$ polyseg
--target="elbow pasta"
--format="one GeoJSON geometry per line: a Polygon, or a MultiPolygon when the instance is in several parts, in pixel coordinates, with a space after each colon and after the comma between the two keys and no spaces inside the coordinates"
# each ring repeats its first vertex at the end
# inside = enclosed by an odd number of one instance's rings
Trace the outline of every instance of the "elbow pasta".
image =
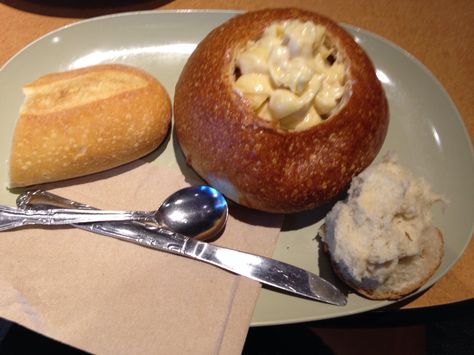
{"type": "Polygon", "coordinates": [[[302,22],[298,20],[277,22],[266,28],[261,38],[255,41],[249,41],[243,51],[237,56],[236,65],[241,75],[236,79],[235,84],[236,90],[249,101],[251,107],[261,118],[274,123],[279,128],[294,131],[300,131],[319,123],[333,113],[344,94],[345,88],[346,66],[329,45],[326,36],[326,29],[322,26],[309,22],[302,22]]]}

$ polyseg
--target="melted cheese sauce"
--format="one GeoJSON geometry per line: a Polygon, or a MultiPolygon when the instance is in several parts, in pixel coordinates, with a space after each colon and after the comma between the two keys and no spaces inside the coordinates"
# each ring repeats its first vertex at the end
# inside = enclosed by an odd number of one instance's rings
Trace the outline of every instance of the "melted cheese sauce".
{"type": "Polygon", "coordinates": [[[238,92],[247,98],[251,106],[261,118],[274,123],[279,128],[297,131],[306,129],[319,123],[334,112],[345,91],[346,67],[333,48],[328,44],[325,27],[309,22],[302,22],[298,20],[290,20],[272,24],[264,32],[261,38],[255,41],[249,41],[243,51],[237,56],[236,67],[240,73],[235,82],[235,87],[238,92]]]}

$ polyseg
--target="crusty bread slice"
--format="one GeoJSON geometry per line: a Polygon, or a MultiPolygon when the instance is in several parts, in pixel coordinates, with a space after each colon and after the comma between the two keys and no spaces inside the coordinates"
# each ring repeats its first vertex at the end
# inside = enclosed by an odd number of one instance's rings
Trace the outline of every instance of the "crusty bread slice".
{"type": "Polygon", "coordinates": [[[414,291],[424,284],[435,272],[439,266],[444,253],[444,244],[441,231],[433,225],[431,206],[438,202],[446,202],[441,196],[433,193],[429,184],[423,177],[416,177],[407,169],[399,164],[395,153],[386,155],[380,163],[373,165],[352,180],[347,199],[338,202],[326,216],[323,237],[334,269],[341,279],[364,296],[374,299],[398,299],[414,291]]]}
{"type": "Polygon", "coordinates": [[[434,227],[426,229],[420,239],[422,243],[422,249],[421,254],[400,259],[392,274],[382,283],[375,283],[370,280],[364,279],[360,281],[354,279],[350,273],[340,264],[331,259],[333,268],[337,275],[348,285],[361,294],[370,299],[383,300],[387,299],[392,300],[396,300],[417,290],[428,281],[438,268],[444,254],[444,243],[441,231],[434,227]]]}
{"type": "Polygon", "coordinates": [[[9,164],[9,187],[19,187],[67,179],[106,170],[134,160],[151,152],[161,144],[168,132],[171,118],[171,104],[168,94],[160,83],[152,76],[142,70],[125,65],[109,64],[50,74],[42,77],[24,87],[25,100],[21,108],[13,139],[9,164]]]}

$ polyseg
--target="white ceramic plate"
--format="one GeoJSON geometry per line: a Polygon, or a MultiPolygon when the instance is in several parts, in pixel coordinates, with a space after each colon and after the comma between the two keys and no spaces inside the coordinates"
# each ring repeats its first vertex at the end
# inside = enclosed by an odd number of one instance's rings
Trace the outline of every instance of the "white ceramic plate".
{"type": "MultiPolygon", "coordinates": [[[[372,59],[376,66],[379,79],[383,82],[390,105],[391,119],[388,135],[380,155],[389,150],[396,150],[403,164],[411,168],[415,174],[425,176],[432,184],[434,190],[451,200],[449,207],[443,214],[440,208],[435,210],[434,220],[445,234],[445,255],[441,267],[423,289],[427,288],[448,271],[462,254],[471,237],[474,218],[474,163],[472,147],[461,118],[451,100],[439,83],[423,66],[406,52],[375,35],[353,27],[346,26],[372,59]]],[[[174,94],[174,87],[185,61],[196,45],[210,30],[237,13],[228,11],[160,12],[129,13],[92,19],[59,29],[30,44],[11,59],[0,71],[0,161],[7,161],[12,134],[22,100],[21,86],[43,74],[106,62],[118,62],[141,67],[157,77],[165,86],[172,98],[174,94]]],[[[338,307],[310,301],[263,289],[253,316],[252,325],[267,325],[316,320],[353,314],[381,307],[390,303],[370,301],[350,292],[347,307],[338,307]]],[[[287,218],[273,257],[318,273],[333,280],[326,258],[320,254],[316,236],[321,216],[312,211],[287,218]]],[[[155,162],[179,168],[174,155],[174,144],[168,144],[165,152],[155,162]]],[[[3,188],[0,191],[0,203],[14,206],[16,195],[3,188]]],[[[8,178],[4,164],[0,182],[4,186],[8,178]]]]}

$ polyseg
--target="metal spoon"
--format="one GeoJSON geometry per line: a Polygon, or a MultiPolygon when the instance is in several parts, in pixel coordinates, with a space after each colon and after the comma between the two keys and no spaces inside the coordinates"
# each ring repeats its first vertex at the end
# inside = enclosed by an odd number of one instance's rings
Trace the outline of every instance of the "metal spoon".
{"type": "Polygon", "coordinates": [[[47,225],[70,224],[111,221],[141,221],[152,222],[160,226],[165,227],[181,234],[187,235],[201,239],[209,238],[218,234],[223,228],[227,220],[228,210],[226,201],[220,192],[209,186],[196,186],[179,190],[167,198],[157,211],[147,212],[136,211],[132,212],[106,211],[94,210],[89,206],[77,203],[51,194],[45,191],[39,190],[26,192],[19,196],[17,202],[18,206],[23,207],[33,203],[52,206],[73,207],[80,209],[16,209],[8,207],[0,207],[0,231],[27,225],[38,224],[47,225]]]}
{"type": "MultiPolygon", "coordinates": [[[[196,186],[182,189],[169,196],[161,205],[158,210],[157,218],[161,226],[198,240],[211,240],[216,238],[224,228],[227,221],[228,213],[228,207],[225,198],[216,190],[207,186],[196,186]]],[[[43,190],[30,190],[19,195],[16,202],[18,207],[22,209],[48,209],[56,207],[63,208],[71,208],[83,210],[98,210],[94,207],[68,199],[43,190]]],[[[79,224],[75,226],[90,230],[94,232],[100,226],[97,224],[79,224]]],[[[123,229],[121,225],[125,222],[107,222],[111,228],[113,226],[123,229]]],[[[140,224],[148,229],[152,229],[155,227],[150,224],[140,224]]]]}

